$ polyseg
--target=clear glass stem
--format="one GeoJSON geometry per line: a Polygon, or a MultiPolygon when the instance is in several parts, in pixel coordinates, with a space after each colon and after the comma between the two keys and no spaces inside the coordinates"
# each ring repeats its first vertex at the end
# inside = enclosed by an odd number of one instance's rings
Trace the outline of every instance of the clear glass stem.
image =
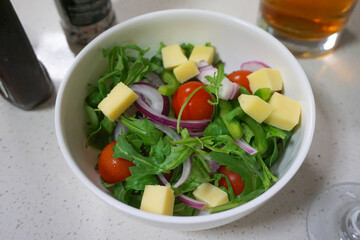
{"type": "Polygon", "coordinates": [[[316,196],[309,209],[307,219],[307,227],[308,235],[310,240],[328,240],[332,239],[339,240],[360,240],[360,183],[343,183],[332,186],[326,189],[316,196]]]}
{"type": "Polygon", "coordinates": [[[343,240],[360,240],[360,204],[359,202],[359,206],[354,207],[349,209],[343,217],[342,224],[339,230],[340,239],[343,240]]]}

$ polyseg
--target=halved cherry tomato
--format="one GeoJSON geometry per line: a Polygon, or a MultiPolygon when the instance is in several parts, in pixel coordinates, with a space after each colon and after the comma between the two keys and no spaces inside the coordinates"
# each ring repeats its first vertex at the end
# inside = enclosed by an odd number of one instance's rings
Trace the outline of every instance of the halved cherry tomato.
{"type": "MultiPolygon", "coordinates": [[[[181,116],[181,120],[195,120],[210,119],[212,115],[213,111],[213,106],[207,101],[212,99],[211,95],[204,89],[201,89],[195,93],[190,100],[184,109],[181,116]]],[[[204,84],[200,82],[194,81],[190,81],[192,82],[187,82],[181,85],[176,91],[173,97],[172,105],[174,110],[175,114],[177,117],[183,104],[191,93],[200,86],[204,86],[204,84]]]]}
{"type": "Polygon", "coordinates": [[[251,71],[243,70],[237,70],[239,71],[235,71],[228,75],[227,76],[228,79],[232,82],[236,83],[241,86],[245,87],[250,93],[252,93],[249,85],[249,81],[247,77],[248,75],[252,73],[251,71]]]}
{"type": "MultiPolygon", "coordinates": [[[[217,172],[227,176],[230,182],[233,189],[234,193],[236,196],[242,193],[245,187],[245,185],[240,175],[232,171],[227,169],[226,166],[222,165],[221,165],[217,171],[217,172]]],[[[228,189],[228,185],[225,178],[224,177],[219,180],[219,186],[223,186],[228,189]]]]}
{"type": "Polygon", "coordinates": [[[113,152],[113,147],[116,143],[116,141],[114,141],[110,143],[101,151],[98,162],[98,169],[100,174],[104,181],[108,182],[109,183],[115,183],[121,181],[132,175],[131,174],[129,168],[130,167],[134,166],[136,165],[132,162],[122,158],[113,158],[114,150],[113,152]]]}

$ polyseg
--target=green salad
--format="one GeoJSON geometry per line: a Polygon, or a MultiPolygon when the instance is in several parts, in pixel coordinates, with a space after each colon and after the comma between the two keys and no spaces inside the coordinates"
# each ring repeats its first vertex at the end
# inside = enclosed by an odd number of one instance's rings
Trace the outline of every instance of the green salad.
{"type": "Polygon", "coordinates": [[[221,212],[241,205],[259,196],[272,186],[278,179],[270,170],[286,147],[299,120],[301,106],[298,102],[282,95],[282,81],[280,72],[259,61],[251,61],[239,63],[239,68],[230,73],[224,73],[224,62],[216,58],[215,47],[208,43],[201,45],[194,45],[187,43],[168,45],[161,43],[159,49],[153,56],[148,56],[150,48],[144,49],[136,45],[125,45],[103,50],[103,55],[108,61],[108,71],[103,73],[97,84],[89,86],[89,92],[85,100],[85,110],[88,116],[87,129],[87,145],[100,150],[96,169],[103,184],[117,200],[139,209],[158,214],[181,216],[193,216],[203,209],[211,213],[221,212]],[[291,109],[285,109],[290,102],[291,109]]]}

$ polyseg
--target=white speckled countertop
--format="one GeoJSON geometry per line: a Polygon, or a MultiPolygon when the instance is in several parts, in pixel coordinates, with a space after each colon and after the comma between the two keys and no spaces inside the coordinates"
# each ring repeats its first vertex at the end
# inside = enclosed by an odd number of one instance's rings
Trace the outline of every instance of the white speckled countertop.
{"type": "MultiPolygon", "coordinates": [[[[360,108],[358,104],[360,88],[360,6],[358,3],[338,48],[333,54],[319,59],[298,59],[310,81],[315,97],[317,111],[316,116],[317,121],[313,143],[306,159],[299,171],[286,187],[271,200],[251,215],[225,226],[209,230],[192,232],[177,232],[151,227],[124,216],[98,198],[77,179],[64,160],[57,144],[54,127],[54,111],[55,93],[50,100],[31,111],[24,111],[14,107],[0,97],[0,239],[174,239],[274,239],[278,240],[297,239],[307,239],[306,224],[307,211],[314,196],[325,186],[343,182],[360,182],[360,137],[360,108]]],[[[59,17],[53,1],[47,0],[28,1],[24,0],[11,0],[32,43],[36,53],[47,69],[57,89],[62,79],[75,57],[68,45],[59,24],[59,17]]],[[[170,8],[197,8],[217,11],[233,15],[255,24],[257,16],[258,1],[250,0],[229,0],[221,2],[214,0],[185,0],[181,1],[167,0],[139,0],[135,1],[116,0],[112,2],[119,22],[143,13],[170,8]]]]}

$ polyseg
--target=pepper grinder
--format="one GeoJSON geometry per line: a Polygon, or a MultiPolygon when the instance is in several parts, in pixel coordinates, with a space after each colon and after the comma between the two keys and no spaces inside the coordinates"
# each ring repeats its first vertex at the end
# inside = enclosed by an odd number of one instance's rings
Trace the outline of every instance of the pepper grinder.
{"type": "Polygon", "coordinates": [[[110,27],[115,23],[115,14],[113,10],[112,5],[110,0],[54,0],[59,13],[61,20],[61,25],[65,34],[66,38],[69,43],[78,44],[84,45],[90,42],[91,40],[110,27]]]}
{"type": "Polygon", "coordinates": [[[10,1],[8,0],[1,0],[0,3],[0,85],[0,94],[7,100],[16,106],[25,110],[29,110],[45,101],[52,95],[53,89],[53,85],[45,68],[39,61],[36,56],[28,38],[14,9],[10,1]]]}

